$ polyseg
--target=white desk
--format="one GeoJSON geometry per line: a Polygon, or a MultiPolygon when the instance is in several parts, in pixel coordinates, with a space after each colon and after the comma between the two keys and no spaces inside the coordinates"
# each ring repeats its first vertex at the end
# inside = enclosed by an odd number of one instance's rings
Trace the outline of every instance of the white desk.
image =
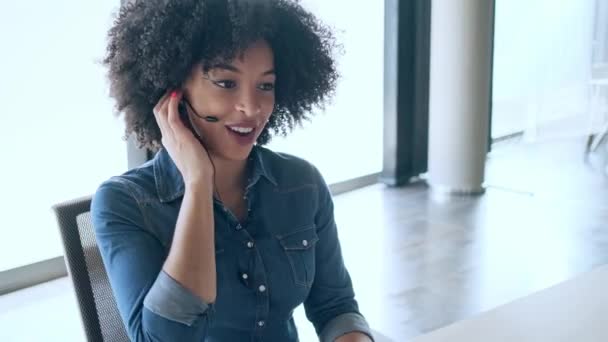
{"type": "Polygon", "coordinates": [[[464,341],[469,342],[501,342],[505,341],[528,342],[608,342],[608,264],[583,275],[550,288],[515,301],[467,320],[461,321],[414,339],[414,342],[464,341]]]}

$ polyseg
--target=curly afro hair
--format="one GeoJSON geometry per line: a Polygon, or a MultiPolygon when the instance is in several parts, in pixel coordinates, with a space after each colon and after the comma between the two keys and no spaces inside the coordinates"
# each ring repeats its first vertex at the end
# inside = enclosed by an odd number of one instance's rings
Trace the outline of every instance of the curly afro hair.
{"type": "Polygon", "coordinates": [[[108,76],[110,83],[110,95],[115,101],[116,114],[124,113],[126,125],[125,138],[134,133],[138,146],[156,150],[160,147],[161,134],[153,114],[153,108],[167,90],[180,87],[195,64],[209,65],[232,60],[255,41],[262,39],[268,42],[274,53],[276,81],[274,110],[266,127],[256,142],[262,146],[271,140],[271,131],[284,136],[304,120],[310,120],[313,107],[322,108],[333,95],[338,77],[333,53],[338,46],[330,29],[302,7],[297,1],[281,0],[131,0],[121,8],[108,35],[108,44],[103,63],[108,69],[108,76]]]}

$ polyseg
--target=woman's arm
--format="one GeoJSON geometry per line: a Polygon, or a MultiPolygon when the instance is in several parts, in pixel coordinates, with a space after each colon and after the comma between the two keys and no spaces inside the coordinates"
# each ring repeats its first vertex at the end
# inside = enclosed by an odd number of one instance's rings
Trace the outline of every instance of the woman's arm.
{"type": "Polygon", "coordinates": [[[214,302],[216,298],[216,277],[213,202],[213,190],[214,169],[209,154],[204,146],[184,124],[179,113],[179,103],[183,97],[183,91],[170,90],[159,100],[153,111],[161,133],[163,146],[180,172],[185,188],[185,192],[176,225],[171,248],[168,256],[163,266],[163,270],[178,282],[208,303],[214,302]]]}
{"type": "Polygon", "coordinates": [[[208,185],[204,184],[190,184],[186,185],[185,193],[177,221],[173,240],[169,254],[163,266],[163,270],[174,279],[206,302],[211,303],[215,302],[217,290],[216,285],[215,241],[214,232],[213,201],[212,190],[208,185]]]}
{"type": "Polygon", "coordinates": [[[347,342],[361,334],[371,339],[371,331],[365,319],[359,312],[350,277],[343,261],[333,210],[333,202],[329,189],[317,169],[313,168],[318,186],[318,207],[315,222],[319,239],[315,247],[315,258],[316,270],[315,279],[309,295],[304,303],[306,314],[313,324],[322,342],[331,342],[338,341],[343,342],[339,338],[346,338],[347,342]]]}
{"type": "Polygon", "coordinates": [[[213,205],[213,181],[214,171],[208,154],[203,146],[183,123],[179,115],[178,105],[183,93],[169,90],[158,102],[154,109],[155,118],[161,131],[163,145],[181,173],[185,186],[185,191],[168,256],[163,245],[149,229],[141,207],[130,182],[119,177],[113,182],[104,183],[94,196],[91,211],[96,232],[96,237],[120,312],[131,339],[137,341],[199,341],[204,338],[210,316],[209,310],[216,297],[216,277],[213,205]]]}
{"type": "Polygon", "coordinates": [[[150,230],[143,215],[141,204],[133,194],[130,183],[119,177],[101,185],[93,198],[91,212],[97,241],[118,307],[129,336],[132,341],[201,341],[206,334],[208,323],[213,311],[211,303],[215,296],[215,268],[212,273],[209,265],[214,265],[214,256],[208,257],[209,249],[213,250],[214,246],[205,240],[196,241],[199,245],[199,252],[189,252],[194,242],[187,239],[211,237],[213,229],[206,225],[214,222],[203,213],[209,214],[208,209],[201,209],[198,215],[194,209],[198,204],[205,208],[205,201],[188,192],[184,197],[174,239],[171,246],[171,251],[182,250],[174,254],[167,267],[166,248],[150,230]],[[195,255],[209,258],[198,260],[207,266],[193,265],[180,259],[195,255]],[[186,276],[182,275],[187,267],[192,267],[192,273],[186,276]]]}

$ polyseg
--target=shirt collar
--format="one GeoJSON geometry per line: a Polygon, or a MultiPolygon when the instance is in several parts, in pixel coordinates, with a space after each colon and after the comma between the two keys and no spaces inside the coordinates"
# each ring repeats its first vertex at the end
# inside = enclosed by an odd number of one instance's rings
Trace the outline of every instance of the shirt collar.
{"type": "Polygon", "coordinates": [[[250,154],[249,159],[251,167],[249,183],[248,187],[250,187],[257,183],[258,180],[263,176],[276,187],[278,184],[268,161],[265,157],[266,152],[269,152],[265,148],[255,145],[250,154]]]}
{"type": "MultiPolygon", "coordinates": [[[[183,178],[177,167],[165,149],[161,148],[156,154],[152,162],[153,166],[154,176],[157,194],[161,202],[171,202],[183,196],[185,189],[183,178]]],[[[276,178],[274,176],[268,162],[265,157],[265,148],[255,145],[248,158],[248,167],[249,171],[248,184],[247,189],[256,184],[261,177],[265,178],[275,186],[277,186],[276,178]]]]}

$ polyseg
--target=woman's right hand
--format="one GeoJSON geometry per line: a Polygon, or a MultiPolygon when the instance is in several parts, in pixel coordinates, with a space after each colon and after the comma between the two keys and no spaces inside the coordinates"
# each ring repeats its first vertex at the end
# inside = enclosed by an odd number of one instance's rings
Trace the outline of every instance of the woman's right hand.
{"type": "Polygon", "coordinates": [[[168,91],[159,101],[153,110],[156,120],[161,132],[162,138],[161,140],[162,144],[167,151],[181,173],[187,188],[190,186],[208,186],[208,188],[213,194],[213,186],[214,168],[206,149],[189,128],[185,126],[180,117],[178,105],[183,95],[182,91],[176,90],[174,91],[168,91]]]}

